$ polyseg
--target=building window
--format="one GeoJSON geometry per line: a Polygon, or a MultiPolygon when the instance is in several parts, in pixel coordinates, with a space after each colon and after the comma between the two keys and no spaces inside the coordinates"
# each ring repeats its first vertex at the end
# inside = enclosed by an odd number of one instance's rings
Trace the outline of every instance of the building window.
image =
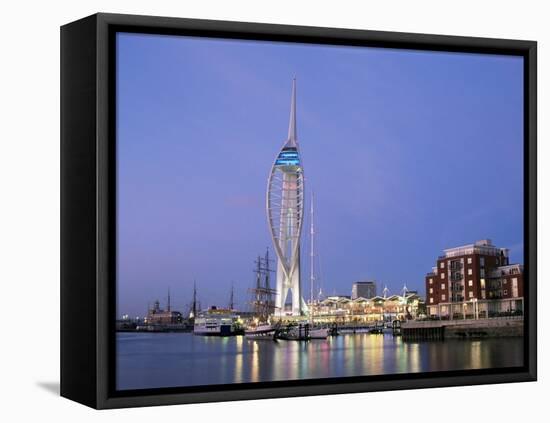
{"type": "Polygon", "coordinates": [[[444,262],[441,262],[440,264],[440,268],[443,269],[444,269],[444,262]]]}
{"type": "Polygon", "coordinates": [[[440,278],[443,279],[445,278],[445,273],[442,272],[440,275],[440,278]]]}
{"type": "Polygon", "coordinates": [[[470,267],[468,270],[468,275],[472,275],[473,273],[472,269],[470,267]]]}
{"type": "Polygon", "coordinates": [[[473,280],[469,280],[468,282],[468,286],[472,287],[473,285],[473,280]]]}
{"type": "Polygon", "coordinates": [[[480,257],[480,267],[484,267],[485,263],[484,257],[480,257]]]}
{"type": "Polygon", "coordinates": [[[480,269],[480,277],[483,278],[485,277],[485,271],[482,267],[482,269],[480,269]]]}
{"type": "Polygon", "coordinates": [[[444,290],[445,288],[445,284],[441,284],[441,289],[444,290]]]}
{"type": "Polygon", "coordinates": [[[469,291],[469,298],[473,298],[474,295],[472,291],[469,291]]]}
{"type": "Polygon", "coordinates": [[[441,296],[442,301],[445,301],[446,300],[446,296],[447,295],[443,294],[441,296]]]}
{"type": "Polygon", "coordinates": [[[434,283],[433,282],[433,278],[430,278],[429,281],[430,284],[434,283]]]}
{"type": "Polygon", "coordinates": [[[468,257],[467,262],[468,264],[472,264],[472,258],[470,257],[468,257]]]}
{"type": "Polygon", "coordinates": [[[507,290],[503,290],[503,295],[507,295],[508,293],[508,291],[507,290]]]}
{"type": "Polygon", "coordinates": [[[434,293],[433,292],[433,288],[430,288],[429,291],[430,294],[434,293]]]}
{"type": "Polygon", "coordinates": [[[430,297],[430,303],[433,303],[434,302],[432,297],[430,297]]]}
{"type": "Polygon", "coordinates": [[[486,293],[484,289],[483,291],[482,289],[481,294],[482,299],[486,299],[486,293]]]}
{"type": "Polygon", "coordinates": [[[517,297],[519,296],[518,285],[518,279],[516,278],[512,278],[512,297],[516,298],[517,297]]]}

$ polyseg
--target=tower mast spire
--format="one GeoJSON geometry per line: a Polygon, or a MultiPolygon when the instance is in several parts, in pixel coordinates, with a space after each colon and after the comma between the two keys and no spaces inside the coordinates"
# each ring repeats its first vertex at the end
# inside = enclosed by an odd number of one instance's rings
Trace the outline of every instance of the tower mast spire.
{"type": "Polygon", "coordinates": [[[291,104],[290,113],[289,125],[288,136],[289,146],[295,147],[297,144],[297,136],[296,113],[296,78],[294,78],[292,84],[291,104]]]}
{"type": "Polygon", "coordinates": [[[266,200],[266,209],[269,228],[277,257],[276,308],[285,315],[285,305],[287,294],[292,292],[292,316],[303,315],[307,309],[306,303],[301,295],[300,272],[300,243],[304,212],[304,173],[297,141],[296,112],[296,81],[294,78],[292,85],[291,105],[288,138],[279,152],[272,166],[268,182],[266,200]]]}

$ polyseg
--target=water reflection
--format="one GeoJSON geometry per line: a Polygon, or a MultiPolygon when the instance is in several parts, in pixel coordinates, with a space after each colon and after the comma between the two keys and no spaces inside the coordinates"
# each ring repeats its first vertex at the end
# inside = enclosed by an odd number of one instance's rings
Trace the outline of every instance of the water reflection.
{"type": "Polygon", "coordinates": [[[218,384],[367,375],[519,366],[523,364],[523,338],[509,338],[468,341],[464,340],[404,343],[399,336],[362,334],[348,335],[307,342],[251,340],[240,337],[223,338],[194,336],[190,334],[161,333],[157,334],[121,333],[117,335],[117,389],[130,389],[218,384]]]}

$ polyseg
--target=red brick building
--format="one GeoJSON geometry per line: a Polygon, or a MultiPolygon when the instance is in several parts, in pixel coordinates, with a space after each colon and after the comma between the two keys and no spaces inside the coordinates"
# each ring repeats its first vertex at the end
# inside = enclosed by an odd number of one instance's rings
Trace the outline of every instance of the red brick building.
{"type": "Polygon", "coordinates": [[[160,303],[157,299],[154,304],[153,308],[149,309],[147,316],[145,320],[147,324],[159,325],[174,324],[182,323],[183,317],[181,313],[176,311],[171,311],[169,302],[166,310],[160,309],[160,303]]]}
{"type": "Polygon", "coordinates": [[[435,267],[425,277],[426,293],[426,304],[430,315],[440,314],[441,309],[440,304],[465,303],[471,301],[519,298],[523,297],[523,266],[518,264],[510,265],[508,249],[495,246],[487,239],[470,244],[444,250],[444,255],[438,257],[435,267]]]}
{"type": "Polygon", "coordinates": [[[518,264],[512,264],[514,265],[502,266],[497,268],[489,272],[488,281],[488,299],[505,299],[523,297],[523,291],[524,287],[523,280],[523,266],[518,264]]]}

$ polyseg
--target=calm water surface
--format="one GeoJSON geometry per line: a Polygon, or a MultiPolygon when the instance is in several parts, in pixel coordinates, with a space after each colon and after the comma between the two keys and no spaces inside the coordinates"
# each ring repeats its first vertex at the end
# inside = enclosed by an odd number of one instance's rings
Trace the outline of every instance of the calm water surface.
{"type": "Polygon", "coordinates": [[[523,338],[499,338],[469,341],[458,340],[418,342],[403,342],[399,336],[365,334],[345,335],[307,342],[250,340],[241,336],[227,338],[194,336],[188,333],[117,333],[117,389],[133,389],[289,380],[297,379],[421,372],[519,366],[523,365],[523,338]]]}

